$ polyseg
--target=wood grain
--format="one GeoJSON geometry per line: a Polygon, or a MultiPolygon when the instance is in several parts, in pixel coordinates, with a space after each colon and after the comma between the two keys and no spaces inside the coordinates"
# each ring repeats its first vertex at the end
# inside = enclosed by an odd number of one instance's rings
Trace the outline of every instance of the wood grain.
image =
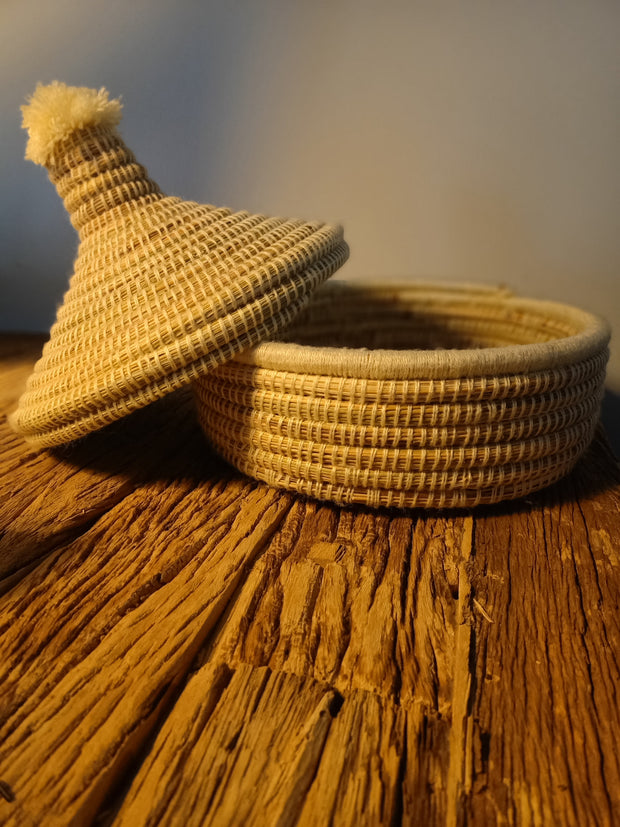
{"type": "MultiPolygon", "coordinates": [[[[0,420],[0,701],[0,823],[10,825],[349,825],[620,824],[620,612],[620,475],[601,434],[575,472],[564,482],[526,501],[452,514],[340,508],[277,492],[233,473],[210,453],[195,425],[190,396],[181,392],[61,452],[32,452],[0,420]]],[[[10,411],[42,340],[0,337],[0,405],[10,411]]]]}
{"type": "Polygon", "coordinates": [[[92,437],[51,452],[33,450],[8,427],[5,414],[13,409],[42,343],[41,336],[21,337],[15,341],[0,336],[0,350],[8,351],[1,360],[0,389],[3,411],[0,421],[0,503],[0,593],[12,585],[42,557],[55,548],[62,546],[85,531],[144,481],[158,476],[160,468],[165,467],[168,478],[180,475],[187,477],[197,473],[197,458],[189,447],[200,433],[193,423],[191,399],[187,393],[176,394],[173,404],[166,400],[127,419],[122,427],[110,427],[92,437]]]}
{"type": "MultiPolygon", "coordinates": [[[[40,516],[45,524],[55,516],[72,539],[38,554],[46,556],[5,594],[0,606],[2,697],[0,701],[0,777],[12,790],[14,801],[0,800],[1,823],[88,823],[123,768],[144,742],[191,663],[192,658],[218,618],[249,563],[267,541],[286,512],[288,499],[243,480],[225,482],[206,473],[209,466],[184,453],[186,477],[176,475],[175,464],[187,436],[177,427],[176,454],[171,461],[169,444],[152,451],[144,466],[128,464],[126,438],[109,437],[118,457],[107,457],[105,473],[124,493],[111,504],[104,490],[91,485],[90,465],[65,476],[67,462],[44,453],[47,463],[59,465],[53,505],[40,516]],[[67,506],[91,493],[102,506],[92,522],[68,525],[67,506]],[[129,487],[123,473],[110,474],[116,462],[134,474],[129,487]],[[205,472],[201,486],[195,486],[195,475],[200,467],[205,472]]],[[[35,511],[22,510],[20,525],[26,538],[40,527],[35,511]]],[[[170,411],[162,409],[149,415],[160,427],[146,433],[157,438],[170,411]]],[[[98,451],[92,445],[79,447],[71,457],[86,456],[95,464],[98,451]]],[[[18,474],[28,476],[33,468],[21,466],[18,474]]]]}
{"type": "MultiPolygon", "coordinates": [[[[586,492],[577,475],[558,489],[555,507],[537,511],[496,515],[476,521],[476,575],[473,587],[494,623],[481,623],[478,631],[476,674],[478,687],[472,712],[479,728],[480,752],[476,769],[476,789],[483,792],[470,798],[467,811],[472,823],[490,823],[498,812],[510,823],[610,825],[620,823],[620,713],[616,688],[620,685],[620,554],[620,499],[618,486],[593,496],[586,492]]],[[[599,454],[597,465],[600,475],[618,476],[616,467],[599,454]]]]}
{"type": "Polygon", "coordinates": [[[335,691],[309,678],[303,679],[284,673],[274,673],[266,667],[242,666],[230,673],[225,667],[207,664],[190,680],[180,700],[162,728],[160,735],[135,780],[115,824],[131,826],[138,823],[151,825],[175,821],[185,824],[206,825],[226,823],[249,824],[257,823],[293,824],[319,762],[337,699],[335,691]],[[188,786],[186,778],[202,778],[202,783],[188,786]]]}
{"type": "MultiPolygon", "coordinates": [[[[66,824],[71,818],[81,823],[92,816],[111,782],[148,735],[166,699],[189,668],[193,655],[209,632],[237,584],[245,566],[257,552],[281,518],[282,506],[270,492],[264,490],[223,512],[230,517],[242,510],[244,519],[203,525],[204,539],[171,538],[158,520],[148,520],[150,533],[140,545],[150,557],[139,578],[111,549],[102,560],[97,550],[108,547],[98,531],[84,537],[79,551],[71,545],[50,578],[40,581],[31,574],[14,590],[13,601],[3,616],[3,682],[6,692],[1,715],[4,725],[0,735],[0,776],[8,782],[19,800],[31,801],[27,811],[35,821],[45,814],[47,824],[66,824]],[[31,646],[23,643],[24,624],[38,631],[31,646]],[[28,614],[22,612],[26,592],[36,591],[39,599],[30,599],[28,614]],[[115,576],[113,595],[102,585],[110,575],[115,576]],[[180,546],[186,548],[185,559],[175,559],[180,546]],[[44,740],[31,734],[44,729],[44,740]],[[54,575],[57,570],[65,574],[61,581],[54,575]]],[[[119,537],[113,520],[111,532],[119,537]]]]}

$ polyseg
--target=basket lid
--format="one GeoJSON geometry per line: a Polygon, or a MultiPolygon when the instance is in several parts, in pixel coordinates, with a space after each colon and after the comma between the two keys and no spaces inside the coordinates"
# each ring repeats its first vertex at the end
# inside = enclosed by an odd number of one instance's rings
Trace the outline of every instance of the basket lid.
{"type": "Polygon", "coordinates": [[[346,262],[348,251],[340,226],[257,215],[191,202],[164,195],[116,132],[121,115],[121,102],[109,99],[107,92],[56,84],[38,87],[22,113],[29,136],[26,157],[45,166],[65,204],[80,241],[71,279],[48,340],[11,418],[12,427],[32,443],[42,447],[66,443],[99,428],[163,396],[279,331],[303,308],[315,288],[346,262]]]}

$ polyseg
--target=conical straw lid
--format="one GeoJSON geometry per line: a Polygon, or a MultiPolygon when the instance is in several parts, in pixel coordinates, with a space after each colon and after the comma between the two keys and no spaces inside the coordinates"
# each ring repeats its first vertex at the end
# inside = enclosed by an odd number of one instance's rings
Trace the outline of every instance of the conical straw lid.
{"type": "Polygon", "coordinates": [[[74,440],[152,402],[270,336],[288,324],[308,300],[313,290],[345,262],[349,252],[339,226],[254,215],[164,196],[115,131],[120,118],[120,102],[108,99],[107,92],[55,84],[38,87],[23,113],[24,126],[30,131],[26,157],[46,166],[79,234],[80,244],[68,290],[41,356],[11,419],[12,427],[37,446],[53,446],[74,440]]]}

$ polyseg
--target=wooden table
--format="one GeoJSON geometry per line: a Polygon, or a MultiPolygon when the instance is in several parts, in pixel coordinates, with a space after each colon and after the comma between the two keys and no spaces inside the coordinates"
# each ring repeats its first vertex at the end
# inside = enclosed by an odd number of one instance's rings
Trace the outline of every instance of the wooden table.
{"type": "MultiPolygon", "coordinates": [[[[363,825],[620,824],[620,474],[601,434],[570,478],[527,501],[449,514],[340,508],[281,493],[242,477],[212,455],[195,424],[190,394],[178,393],[75,445],[51,453],[32,450],[1,421],[0,628],[0,822],[4,825],[363,825]]],[[[0,405],[10,410],[41,347],[40,337],[4,337],[1,341],[0,405]]]]}

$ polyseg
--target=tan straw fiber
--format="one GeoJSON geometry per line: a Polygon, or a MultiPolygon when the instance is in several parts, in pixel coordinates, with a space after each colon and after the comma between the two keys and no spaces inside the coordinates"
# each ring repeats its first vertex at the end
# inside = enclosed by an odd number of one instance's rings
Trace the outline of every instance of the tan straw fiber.
{"type": "Polygon", "coordinates": [[[221,454],[243,472],[272,485],[344,504],[409,507],[465,507],[523,496],[552,483],[570,471],[591,440],[603,392],[609,332],[606,322],[578,309],[550,302],[519,299],[503,289],[473,286],[403,285],[390,287],[330,282],[318,289],[309,306],[278,341],[262,343],[194,383],[199,417],[207,437],[221,454]]]}
{"type": "Polygon", "coordinates": [[[343,264],[349,254],[340,227],[238,212],[165,196],[124,144],[115,127],[120,120],[120,103],[108,98],[107,92],[55,84],[38,87],[22,114],[29,133],[27,158],[45,165],[81,238],[73,275],[48,341],[11,419],[12,427],[36,446],[52,446],[72,440],[109,423],[189,382],[285,327],[304,306],[313,290],[343,264]]]}

